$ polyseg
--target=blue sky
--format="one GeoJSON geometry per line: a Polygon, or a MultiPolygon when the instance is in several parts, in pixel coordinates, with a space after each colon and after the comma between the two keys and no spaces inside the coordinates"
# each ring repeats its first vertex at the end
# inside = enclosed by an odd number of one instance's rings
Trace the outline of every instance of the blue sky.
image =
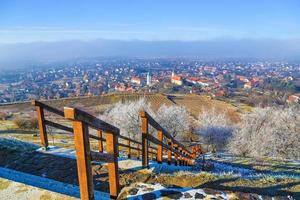
{"type": "Polygon", "coordinates": [[[185,41],[196,40],[209,40],[218,38],[243,39],[291,39],[300,38],[300,0],[182,0],[154,0],[150,1],[134,0],[81,1],[73,0],[0,0],[0,43],[8,43],[42,41],[54,41],[78,39],[83,40],[90,40],[100,38],[108,39],[131,40],[135,39],[152,41],[163,40],[181,40],[185,41]]]}

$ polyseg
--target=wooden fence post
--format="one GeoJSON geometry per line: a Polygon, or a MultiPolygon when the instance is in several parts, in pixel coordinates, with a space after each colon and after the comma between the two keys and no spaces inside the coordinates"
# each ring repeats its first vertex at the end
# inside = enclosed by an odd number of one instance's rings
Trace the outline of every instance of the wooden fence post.
{"type": "MultiPolygon", "coordinates": [[[[137,150],[137,159],[140,159],[140,150],[137,150]]],[[[140,144],[137,144],[137,148],[140,149],[140,144]]]]}
{"type": "MultiPolygon", "coordinates": [[[[168,165],[171,165],[172,155],[172,154],[171,150],[168,149],[167,151],[168,159],[168,165]]],[[[172,143],[170,139],[168,139],[168,145],[171,149],[173,146],[172,143]]]]}
{"type": "MultiPolygon", "coordinates": [[[[178,164],[178,154],[174,153],[175,162],[175,166],[179,165],[178,164]]],[[[178,145],[176,144],[174,144],[174,149],[177,150],[178,150],[178,145]]]]}
{"type": "Polygon", "coordinates": [[[111,198],[116,199],[119,193],[120,188],[119,186],[119,182],[118,163],[118,137],[115,133],[105,132],[106,136],[106,150],[108,154],[112,154],[114,157],[114,161],[107,164],[109,176],[109,184],[110,194],[111,198]]]}
{"type": "MultiPolygon", "coordinates": [[[[182,161],[183,158],[180,154],[179,159],[179,166],[181,166],[183,164],[182,161]]],[[[178,148],[180,153],[182,153],[182,147],[180,147],[178,148]]]]}
{"type": "MultiPolygon", "coordinates": [[[[162,163],[163,153],[163,149],[162,145],[163,144],[158,144],[157,149],[157,161],[158,163],[162,163]]],[[[157,134],[157,139],[162,143],[163,141],[163,133],[160,129],[157,134]]]]}
{"type": "MultiPolygon", "coordinates": [[[[103,150],[103,141],[102,140],[98,140],[98,148],[99,152],[101,152],[102,154],[103,150]]],[[[98,133],[98,137],[102,139],[103,139],[102,131],[100,130],[98,130],[97,133],[98,133]]]]}
{"type": "Polygon", "coordinates": [[[187,157],[188,153],[185,152],[185,156],[186,156],[184,159],[184,166],[187,166],[187,157]]]}
{"type": "Polygon", "coordinates": [[[88,126],[84,123],[80,121],[74,121],[73,123],[74,135],[75,144],[77,161],[78,177],[79,181],[80,193],[81,200],[94,200],[93,182],[91,166],[90,148],[88,132],[88,126]]]}
{"type": "Polygon", "coordinates": [[[142,112],[141,115],[141,123],[142,139],[142,166],[144,167],[148,167],[149,163],[148,154],[149,153],[148,150],[148,121],[147,117],[146,117],[144,112],[142,112]]]}
{"type": "Polygon", "coordinates": [[[131,158],[131,141],[129,140],[127,140],[127,145],[129,146],[127,150],[127,157],[130,158],[131,158]]]}
{"type": "Polygon", "coordinates": [[[47,151],[48,145],[48,141],[46,127],[45,122],[44,111],[42,107],[38,106],[36,106],[37,117],[38,121],[39,129],[39,133],[41,141],[42,146],[44,146],[47,151]]]}

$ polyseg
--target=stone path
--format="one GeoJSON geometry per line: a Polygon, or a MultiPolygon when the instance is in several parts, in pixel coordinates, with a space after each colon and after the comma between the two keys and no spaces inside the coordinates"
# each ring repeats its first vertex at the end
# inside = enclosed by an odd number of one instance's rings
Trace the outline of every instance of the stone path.
{"type": "Polygon", "coordinates": [[[50,191],[31,186],[1,178],[0,179],[0,198],[12,200],[76,200],[79,198],[76,198],[50,191]]]}

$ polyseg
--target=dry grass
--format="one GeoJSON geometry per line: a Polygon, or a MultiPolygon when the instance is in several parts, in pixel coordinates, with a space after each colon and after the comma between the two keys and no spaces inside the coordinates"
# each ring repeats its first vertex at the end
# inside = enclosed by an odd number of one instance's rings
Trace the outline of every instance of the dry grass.
{"type": "Polygon", "coordinates": [[[11,182],[7,181],[9,180],[0,179],[0,191],[3,190],[7,189],[10,185],[11,182]]]}
{"type": "Polygon", "coordinates": [[[14,122],[10,120],[0,120],[0,130],[7,130],[16,129],[18,128],[14,122]]]}
{"type": "MultiPolygon", "coordinates": [[[[164,104],[169,105],[174,105],[174,103],[181,106],[185,106],[196,118],[199,114],[199,113],[206,109],[216,108],[216,110],[222,111],[226,110],[229,114],[229,117],[234,121],[238,121],[239,115],[236,108],[230,104],[222,101],[214,100],[209,97],[201,95],[172,95],[173,102],[166,95],[155,93],[118,93],[114,94],[109,94],[98,96],[86,97],[70,98],[55,100],[51,100],[44,102],[59,109],[63,109],[64,106],[77,107],[92,113],[92,114],[96,114],[102,112],[110,106],[120,101],[130,101],[137,100],[141,98],[145,98],[149,102],[150,102],[154,110],[157,110],[160,106],[164,104]]],[[[1,110],[8,112],[19,113],[21,110],[20,116],[30,112],[34,112],[34,107],[29,104],[31,103],[17,103],[19,104],[8,105],[4,105],[0,106],[1,110]]]]}
{"type": "Polygon", "coordinates": [[[192,174],[190,173],[178,172],[180,173],[176,173],[173,175],[166,174],[158,175],[155,179],[151,180],[154,181],[149,183],[159,183],[163,185],[171,186],[188,187],[195,187],[211,181],[213,181],[217,179],[214,175],[207,173],[192,174]]]}

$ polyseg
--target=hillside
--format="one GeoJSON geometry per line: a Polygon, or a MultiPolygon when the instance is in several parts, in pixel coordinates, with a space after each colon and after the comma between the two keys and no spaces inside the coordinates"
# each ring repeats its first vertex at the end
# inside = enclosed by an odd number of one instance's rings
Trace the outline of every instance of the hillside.
{"type": "MultiPolygon", "coordinates": [[[[227,111],[231,120],[234,122],[238,121],[239,117],[239,113],[237,108],[230,104],[222,101],[212,99],[208,96],[194,95],[173,95],[145,93],[116,93],[114,94],[109,94],[97,96],[85,97],[69,98],[54,100],[47,100],[46,103],[57,108],[61,109],[65,106],[77,107],[89,112],[93,114],[97,114],[102,112],[110,106],[120,101],[131,101],[136,100],[141,98],[145,98],[151,104],[153,109],[156,110],[163,104],[167,105],[177,105],[186,107],[193,116],[196,117],[204,110],[209,110],[214,108],[220,112],[227,111]]],[[[19,114],[23,115],[27,115],[33,112],[35,108],[31,106],[29,101],[24,103],[20,103],[4,105],[0,105],[1,112],[10,112],[19,114]]]]}

